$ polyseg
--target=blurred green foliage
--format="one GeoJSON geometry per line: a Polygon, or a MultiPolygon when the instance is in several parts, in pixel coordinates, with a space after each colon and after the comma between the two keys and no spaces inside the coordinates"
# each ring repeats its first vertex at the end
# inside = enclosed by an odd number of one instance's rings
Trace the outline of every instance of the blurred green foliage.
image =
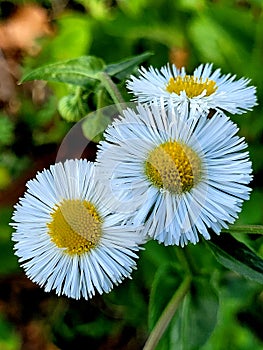
{"type": "MultiPolygon", "coordinates": [[[[1,75],[0,104],[0,288],[0,349],[25,349],[25,335],[21,323],[27,325],[33,320],[41,320],[46,347],[51,343],[64,350],[79,346],[84,343],[92,349],[141,349],[148,335],[148,303],[158,305],[157,310],[151,308],[150,313],[159,314],[167,298],[172,295],[182,276],[165,272],[180,270],[182,261],[178,258],[177,248],[160,246],[155,242],[147,243],[146,250],[141,252],[137,270],[133,275],[133,281],[126,281],[107,295],[97,296],[89,302],[67,300],[26,285],[18,288],[17,278],[24,276],[12,251],[10,220],[13,205],[24,192],[26,180],[34,176],[37,171],[53,163],[59,146],[73,124],[64,120],[61,115],[72,101],[68,96],[79,94],[90,103],[88,111],[99,102],[94,96],[88,96],[68,85],[54,82],[48,84],[38,81],[17,85],[22,76],[41,66],[84,56],[96,56],[108,67],[115,68],[112,64],[146,52],[154,52],[145,58],[144,65],[163,66],[169,61],[179,66],[185,65],[190,73],[199,63],[211,62],[223,72],[251,78],[253,85],[257,86],[258,104],[254,111],[242,116],[234,116],[233,120],[240,126],[240,135],[245,136],[248,143],[254,171],[253,190],[250,201],[245,203],[237,224],[263,224],[263,186],[262,182],[263,164],[263,109],[261,102],[263,95],[263,5],[261,0],[157,0],[126,0],[112,1],[108,0],[40,1],[9,0],[0,3],[0,23],[12,17],[13,11],[21,6],[32,4],[45,8],[49,17],[53,35],[37,37],[36,41],[42,50],[33,55],[18,47],[1,48],[0,56],[1,62],[7,65],[10,76],[6,80],[1,75]],[[27,309],[26,317],[15,317],[5,305],[14,304],[17,315],[27,309]],[[30,303],[36,297],[37,303],[30,303]]],[[[158,348],[163,349],[174,348],[178,341],[178,323],[184,338],[182,349],[195,349],[188,339],[198,332],[197,349],[206,350],[258,350],[263,348],[262,326],[263,322],[262,313],[263,309],[262,286],[255,281],[247,280],[219,264],[209,248],[204,248],[203,242],[195,246],[189,246],[184,250],[200,275],[195,283],[196,289],[195,300],[186,300],[172,322],[158,348]],[[186,321],[182,314],[189,314],[189,324],[181,324],[186,321]],[[216,328],[212,331],[216,316],[219,320],[216,328]],[[208,329],[202,337],[202,326],[208,329]],[[206,335],[211,333],[208,341],[206,335]]],[[[261,235],[243,235],[240,239],[263,257],[263,239],[261,235]]],[[[96,85],[101,95],[102,107],[111,101],[110,93],[96,85]]],[[[111,77],[125,92],[124,75],[111,77]]],[[[124,91],[124,98],[128,101],[129,97],[124,91]]],[[[87,113],[81,109],[81,115],[87,113]]],[[[88,153],[91,159],[95,155],[88,153]]]]}

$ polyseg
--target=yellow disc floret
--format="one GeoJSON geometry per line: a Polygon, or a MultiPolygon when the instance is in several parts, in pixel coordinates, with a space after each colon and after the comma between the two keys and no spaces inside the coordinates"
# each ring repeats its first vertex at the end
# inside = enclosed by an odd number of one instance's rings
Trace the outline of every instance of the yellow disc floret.
{"type": "Polygon", "coordinates": [[[201,161],[197,153],[185,144],[175,141],[168,141],[154,148],[148,155],[145,165],[145,174],[155,187],[166,190],[175,194],[181,194],[189,191],[200,181],[202,170],[201,161]]]}
{"type": "Polygon", "coordinates": [[[179,95],[181,91],[185,91],[186,95],[190,98],[192,98],[200,95],[200,94],[204,93],[204,96],[209,96],[214,93],[217,89],[216,82],[207,78],[203,81],[202,78],[195,77],[193,76],[186,75],[184,76],[180,76],[174,77],[176,78],[171,77],[168,84],[167,83],[166,90],[170,93],[175,93],[179,95]]]}
{"type": "Polygon", "coordinates": [[[48,232],[53,242],[60,248],[64,248],[66,253],[72,255],[77,254],[79,255],[89,251],[97,245],[100,239],[102,232],[102,221],[94,205],[86,200],[68,199],[59,203],[51,214],[52,220],[47,224],[48,228],[48,232]]]}

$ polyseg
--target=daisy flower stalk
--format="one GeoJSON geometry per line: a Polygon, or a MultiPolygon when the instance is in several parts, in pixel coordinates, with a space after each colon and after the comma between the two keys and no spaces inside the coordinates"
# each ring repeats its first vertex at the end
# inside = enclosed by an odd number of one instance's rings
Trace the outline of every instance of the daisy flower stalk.
{"type": "Polygon", "coordinates": [[[192,75],[187,74],[185,68],[177,69],[174,64],[170,65],[168,64],[159,70],[151,66],[148,70],[142,66],[139,70],[139,77],[131,76],[127,83],[127,89],[135,96],[134,100],[140,103],[150,104],[154,100],[158,102],[160,97],[164,98],[166,106],[168,106],[170,99],[181,113],[185,113],[188,111],[193,114],[197,111],[210,111],[211,109],[229,112],[233,114],[241,114],[253,108],[257,104],[256,99],[256,88],[253,86],[248,86],[250,79],[243,78],[236,80],[236,75],[226,74],[222,74],[220,69],[213,70],[213,64],[200,64],[194,71],[192,75]]]}
{"type": "Polygon", "coordinates": [[[179,245],[183,246],[190,242],[196,244],[199,240],[199,235],[209,240],[211,230],[219,234],[222,228],[227,228],[229,223],[233,223],[240,212],[243,201],[249,199],[250,189],[247,185],[251,180],[251,164],[244,139],[237,136],[238,128],[227,116],[221,113],[217,113],[209,120],[207,111],[200,114],[196,112],[193,118],[180,114],[175,106],[171,104],[168,108],[153,105],[149,107],[139,104],[136,110],[126,109],[120,118],[116,120],[105,131],[105,141],[100,143],[97,160],[100,173],[105,182],[110,182],[114,207],[127,213],[130,208],[130,215],[135,224],[144,224],[144,235],[167,245],[179,245]]]}
{"type": "Polygon", "coordinates": [[[100,294],[111,291],[114,284],[118,285],[126,277],[131,277],[132,270],[136,267],[137,252],[142,239],[139,230],[135,230],[133,226],[124,225],[125,218],[121,215],[110,212],[110,194],[98,179],[97,170],[93,163],[82,160],[68,160],[64,163],[57,163],[37,174],[35,178],[27,183],[27,191],[15,207],[12,225],[16,231],[12,234],[12,239],[16,242],[14,248],[27,276],[34,282],[44,287],[47,292],[55,290],[58,295],[64,295],[76,299],[84,298],[88,299],[94,296],[96,291],[100,294]]]}

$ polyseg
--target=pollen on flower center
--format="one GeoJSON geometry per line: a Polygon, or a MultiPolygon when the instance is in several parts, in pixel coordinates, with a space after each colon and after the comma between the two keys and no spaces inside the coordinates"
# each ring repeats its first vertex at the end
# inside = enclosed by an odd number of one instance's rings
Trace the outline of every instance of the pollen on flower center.
{"type": "Polygon", "coordinates": [[[194,76],[185,75],[184,77],[180,76],[174,77],[176,78],[171,77],[168,84],[167,83],[166,90],[170,93],[175,93],[179,95],[181,91],[185,91],[186,95],[190,98],[198,96],[204,92],[205,90],[205,96],[209,96],[214,93],[217,89],[216,82],[207,78],[203,81],[202,78],[198,78],[194,76]]]}
{"type": "Polygon", "coordinates": [[[97,245],[100,239],[102,232],[102,221],[94,205],[87,201],[69,199],[67,200],[63,200],[54,210],[51,214],[52,220],[47,224],[48,228],[48,232],[51,237],[51,240],[60,248],[65,248],[65,252],[71,255],[76,254],[80,255],[81,254],[89,251],[97,245]]]}
{"type": "Polygon", "coordinates": [[[186,145],[175,141],[168,141],[154,148],[148,155],[145,165],[145,174],[155,187],[167,190],[172,193],[177,194],[181,194],[189,191],[200,181],[202,168],[200,159],[196,152],[186,145]]]}

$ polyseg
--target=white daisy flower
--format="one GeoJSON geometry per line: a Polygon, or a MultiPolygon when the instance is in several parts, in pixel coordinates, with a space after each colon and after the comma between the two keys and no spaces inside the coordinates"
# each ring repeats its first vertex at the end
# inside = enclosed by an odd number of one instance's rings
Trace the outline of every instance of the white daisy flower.
{"type": "Polygon", "coordinates": [[[112,195],[116,208],[127,213],[129,207],[135,224],[144,223],[144,234],[166,245],[179,245],[183,246],[189,242],[198,243],[200,233],[205,239],[210,239],[209,228],[219,235],[221,228],[227,228],[229,223],[233,223],[241,209],[242,202],[249,198],[250,189],[246,186],[251,180],[251,163],[247,152],[243,151],[247,146],[243,138],[236,136],[238,128],[228,117],[218,112],[209,120],[206,112],[193,118],[183,118],[172,105],[166,110],[155,105],[150,108],[139,104],[136,111],[129,109],[123,112],[123,117],[107,128],[105,134],[105,141],[101,142],[97,158],[100,173],[105,182],[110,179],[112,195]]]}
{"type": "Polygon", "coordinates": [[[37,174],[36,178],[27,183],[28,188],[24,196],[15,207],[12,226],[16,229],[12,237],[15,242],[16,253],[27,275],[31,280],[44,287],[47,292],[55,290],[58,295],[65,295],[72,298],[78,299],[82,297],[89,300],[97,291],[101,294],[109,291],[126,277],[130,277],[137,257],[138,245],[141,241],[141,235],[131,226],[122,225],[124,219],[122,215],[110,213],[110,196],[98,180],[96,169],[93,163],[82,160],[68,160],[64,164],[58,163],[37,174]]]}
{"type": "Polygon", "coordinates": [[[166,101],[166,105],[168,105],[168,101],[172,100],[175,106],[183,113],[190,112],[195,113],[196,110],[200,112],[207,111],[211,109],[227,111],[233,114],[241,114],[248,110],[251,110],[256,104],[256,88],[253,86],[248,86],[250,79],[243,78],[235,80],[236,76],[230,74],[222,75],[220,68],[212,72],[213,64],[202,64],[194,70],[193,75],[186,74],[185,68],[177,69],[175,65],[167,65],[159,70],[151,66],[148,70],[143,67],[139,70],[140,76],[138,77],[132,76],[127,82],[127,88],[136,96],[135,100],[141,103],[150,103],[154,100],[163,97],[166,101]]]}

